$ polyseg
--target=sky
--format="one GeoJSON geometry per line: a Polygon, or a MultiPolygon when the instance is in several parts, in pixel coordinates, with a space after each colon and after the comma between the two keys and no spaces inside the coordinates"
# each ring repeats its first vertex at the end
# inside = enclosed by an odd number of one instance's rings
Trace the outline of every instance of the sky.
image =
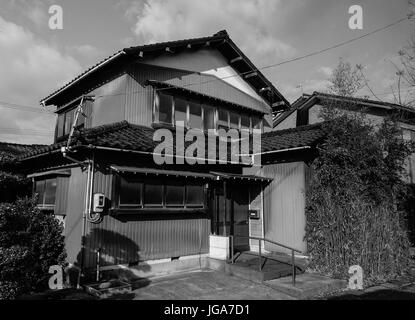
{"type": "MultiPolygon", "coordinates": [[[[125,47],[156,42],[212,35],[218,31],[226,29],[233,40],[252,61],[259,68],[291,59],[355,38],[405,17],[411,9],[406,0],[184,0],[140,0],[136,1],[118,0],[0,0],[0,141],[43,144],[52,143],[56,116],[52,107],[45,109],[39,106],[39,101],[92,65],[125,47]],[[358,30],[349,29],[349,7],[353,5],[360,5],[363,10],[363,28],[358,30]],[[63,16],[63,29],[53,30],[49,28],[49,8],[53,5],[61,5],[63,16]]],[[[396,83],[396,70],[392,63],[398,59],[398,51],[405,46],[414,34],[415,26],[413,22],[406,21],[387,29],[349,44],[318,55],[264,70],[264,74],[291,103],[302,94],[327,90],[329,76],[340,58],[354,65],[359,63],[365,67],[364,72],[371,88],[380,98],[390,102],[393,97],[391,89],[396,83]]],[[[366,87],[358,95],[371,95],[366,87]]]]}

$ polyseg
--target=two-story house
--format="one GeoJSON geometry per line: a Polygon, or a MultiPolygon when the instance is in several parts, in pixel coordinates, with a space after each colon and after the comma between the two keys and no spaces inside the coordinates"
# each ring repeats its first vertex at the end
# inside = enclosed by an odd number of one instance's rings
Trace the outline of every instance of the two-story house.
{"type": "MultiPolygon", "coordinates": [[[[301,236],[305,223],[302,216],[288,212],[270,212],[275,202],[289,203],[296,208],[304,205],[303,196],[293,189],[303,167],[283,164],[283,171],[290,172],[292,179],[280,179],[280,168],[264,166],[261,170],[252,170],[252,163],[233,161],[232,152],[227,152],[225,159],[220,162],[204,156],[205,163],[190,164],[176,157],[173,164],[156,164],[154,158],[159,141],[153,138],[158,129],[171,129],[176,140],[179,130],[198,130],[204,135],[212,131],[214,141],[223,139],[219,131],[234,129],[240,132],[248,132],[251,138],[259,129],[262,133],[262,147],[254,155],[255,145],[248,148],[248,157],[254,159],[261,154],[266,161],[285,161],[284,154],[290,159],[313,147],[322,137],[322,131],[301,130],[293,136],[292,130],[275,134],[272,130],[273,114],[288,109],[290,105],[272,84],[240,50],[224,30],[212,36],[139,46],[123,49],[89,69],[41,101],[43,105],[54,105],[58,116],[54,144],[26,154],[20,160],[34,182],[34,192],[39,195],[39,207],[51,211],[63,222],[68,262],[94,269],[97,263],[104,267],[155,265],[173,260],[194,259],[209,255],[214,258],[225,259],[229,256],[229,237],[234,236],[235,247],[258,251],[258,242],[247,238],[267,236],[305,252],[305,246],[301,236]],[[269,223],[277,223],[277,227],[269,228],[269,223]],[[270,186],[275,179],[277,187],[270,186]]],[[[224,137],[227,144],[244,140],[224,137]]],[[[273,249],[271,244],[261,243],[268,251],[273,249]]],[[[247,154],[239,151],[237,159],[247,154]]]]}

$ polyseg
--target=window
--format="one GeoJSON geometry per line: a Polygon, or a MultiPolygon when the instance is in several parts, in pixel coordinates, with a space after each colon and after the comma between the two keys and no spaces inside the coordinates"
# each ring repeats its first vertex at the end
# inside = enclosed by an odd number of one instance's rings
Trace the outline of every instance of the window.
{"type": "Polygon", "coordinates": [[[183,123],[184,127],[188,128],[205,130],[226,129],[224,130],[234,129],[238,130],[245,129],[252,131],[252,129],[262,129],[263,123],[261,117],[255,116],[251,117],[249,113],[244,113],[236,111],[229,111],[223,108],[207,104],[203,104],[189,98],[181,97],[175,97],[158,91],[155,97],[154,122],[159,123],[173,125],[175,126],[177,122],[183,123]]]}
{"type": "Polygon", "coordinates": [[[65,113],[65,120],[64,135],[65,135],[69,134],[73,124],[75,109],[73,109],[65,113]]]}
{"type": "Polygon", "coordinates": [[[166,185],[166,206],[170,207],[172,206],[176,206],[183,207],[184,205],[184,198],[185,188],[183,184],[178,184],[172,185],[174,184],[170,184],[166,185]]]}
{"type": "Polygon", "coordinates": [[[233,112],[229,112],[230,120],[230,127],[231,129],[235,129],[239,130],[239,116],[238,114],[233,112]]]}
{"type": "MultiPolygon", "coordinates": [[[[61,137],[70,133],[74,121],[77,108],[74,108],[58,115],[57,126],[56,135],[57,133],[57,138],[61,137]]],[[[77,128],[82,127],[84,127],[85,122],[85,118],[83,114],[81,112],[78,117],[78,120],[76,126],[77,128]]]]}
{"type": "Polygon", "coordinates": [[[255,129],[261,129],[262,127],[262,122],[260,118],[258,117],[253,117],[251,118],[252,122],[252,128],[255,129]]]}
{"type": "Polygon", "coordinates": [[[218,111],[218,129],[220,129],[222,128],[227,130],[229,127],[228,116],[228,112],[224,110],[220,109],[218,111]]]}
{"type": "Polygon", "coordinates": [[[201,105],[195,102],[189,102],[189,127],[195,129],[202,129],[202,110],[201,105]]]}
{"type": "Polygon", "coordinates": [[[47,207],[53,208],[55,204],[56,191],[57,187],[57,179],[55,178],[50,178],[48,179],[40,180],[36,180],[35,183],[35,192],[38,196],[38,205],[41,207],[49,208],[47,207]]]}
{"type": "Polygon", "coordinates": [[[190,206],[198,206],[196,207],[202,206],[203,208],[204,198],[204,193],[203,186],[201,185],[186,185],[186,204],[190,206]]]}
{"type": "Polygon", "coordinates": [[[58,115],[57,126],[57,133],[56,131],[57,137],[60,137],[64,135],[65,116],[65,114],[63,113],[58,115]]]}
{"type": "Polygon", "coordinates": [[[175,122],[179,121],[184,123],[185,128],[187,125],[187,101],[184,100],[179,98],[175,98],[175,122]]]}
{"type": "Polygon", "coordinates": [[[205,105],[203,107],[204,114],[203,118],[204,124],[204,130],[215,129],[216,129],[215,124],[215,108],[211,106],[205,105]]]}
{"type": "Polygon", "coordinates": [[[144,195],[144,204],[145,206],[154,207],[159,207],[163,206],[163,185],[161,184],[156,184],[150,183],[152,184],[145,184],[144,189],[145,190],[144,195]]]}
{"type": "Polygon", "coordinates": [[[249,116],[245,115],[241,115],[241,129],[250,129],[250,120],[249,116]]]}
{"type": "Polygon", "coordinates": [[[157,93],[156,106],[156,121],[160,123],[172,124],[172,116],[173,98],[172,96],[161,93],[157,93]]]}
{"type": "Polygon", "coordinates": [[[160,181],[151,181],[147,178],[140,179],[132,176],[120,176],[118,187],[115,188],[115,196],[119,198],[115,204],[116,208],[129,210],[134,209],[138,210],[159,209],[165,210],[174,209],[196,209],[204,208],[205,204],[204,187],[204,183],[188,183],[183,179],[160,181]]]}
{"type": "Polygon", "coordinates": [[[142,204],[142,184],[135,181],[124,177],[120,177],[120,190],[123,192],[120,192],[119,203],[120,206],[141,206],[142,204]]]}

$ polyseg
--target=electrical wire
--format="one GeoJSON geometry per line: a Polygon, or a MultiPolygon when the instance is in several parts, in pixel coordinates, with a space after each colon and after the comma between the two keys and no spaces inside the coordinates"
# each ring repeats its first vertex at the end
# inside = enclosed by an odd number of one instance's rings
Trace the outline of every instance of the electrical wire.
{"type": "MultiPolygon", "coordinates": [[[[307,54],[286,60],[276,63],[268,65],[244,72],[240,73],[236,73],[228,76],[222,77],[217,77],[214,79],[203,82],[200,81],[181,85],[181,87],[186,87],[196,85],[200,85],[209,83],[228,79],[249,74],[253,72],[272,68],[276,67],[297,61],[314,56],[321,54],[326,52],[346,45],[362,39],[385,30],[390,28],[401,23],[410,19],[411,17],[407,16],[385,26],[376,29],[357,37],[341,42],[323,49],[317,50],[307,54]]],[[[112,96],[125,95],[145,92],[147,90],[139,90],[135,91],[127,92],[115,94],[101,95],[96,96],[96,98],[100,98],[108,96],[112,96]]],[[[168,90],[170,88],[157,88],[156,91],[168,90]]]]}

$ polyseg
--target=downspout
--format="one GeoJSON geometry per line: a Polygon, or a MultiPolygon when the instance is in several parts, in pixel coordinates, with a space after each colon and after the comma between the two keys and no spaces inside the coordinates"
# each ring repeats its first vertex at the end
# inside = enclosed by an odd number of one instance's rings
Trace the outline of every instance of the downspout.
{"type": "Polygon", "coordinates": [[[94,174],[94,159],[88,161],[87,172],[87,176],[85,196],[85,206],[82,219],[82,224],[81,247],[81,262],[80,260],[81,275],[84,276],[85,254],[86,232],[87,217],[90,215],[92,202],[92,197],[94,174]]]}
{"type": "MultiPolygon", "coordinates": [[[[81,248],[80,269],[80,277],[84,277],[84,265],[85,245],[86,223],[86,212],[88,207],[89,199],[89,184],[91,172],[91,164],[92,163],[88,162],[87,169],[87,177],[85,195],[85,201],[83,213],[82,218],[82,225],[81,244],[81,248]]],[[[78,287],[80,284],[81,279],[78,279],[78,287]]]]}

